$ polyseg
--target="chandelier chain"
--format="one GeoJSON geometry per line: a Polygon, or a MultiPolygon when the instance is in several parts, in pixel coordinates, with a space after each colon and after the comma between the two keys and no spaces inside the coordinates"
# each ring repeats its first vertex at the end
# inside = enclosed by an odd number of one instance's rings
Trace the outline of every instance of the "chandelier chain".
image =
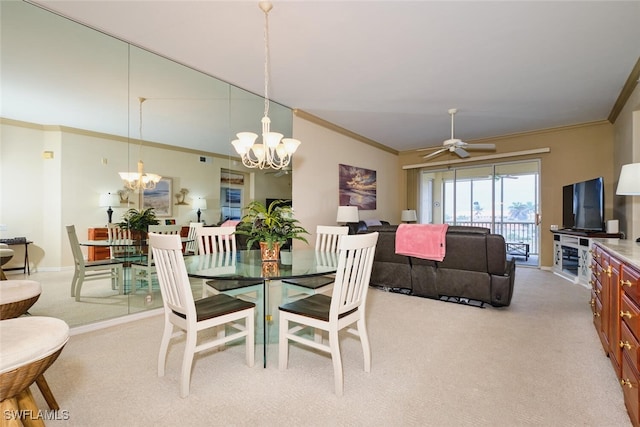
{"type": "Polygon", "coordinates": [[[241,132],[236,134],[237,139],[232,141],[232,145],[241,157],[243,165],[249,168],[257,168],[262,169],[267,168],[282,169],[288,166],[294,153],[301,141],[291,138],[283,138],[283,134],[276,132],[271,132],[270,127],[271,120],[268,116],[270,104],[269,94],[270,74],[269,25],[269,19],[268,14],[272,7],[271,1],[260,1],[259,6],[265,15],[263,40],[264,41],[264,116],[261,121],[262,127],[261,142],[256,142],[258,135],[252,132],[241,132]]]}

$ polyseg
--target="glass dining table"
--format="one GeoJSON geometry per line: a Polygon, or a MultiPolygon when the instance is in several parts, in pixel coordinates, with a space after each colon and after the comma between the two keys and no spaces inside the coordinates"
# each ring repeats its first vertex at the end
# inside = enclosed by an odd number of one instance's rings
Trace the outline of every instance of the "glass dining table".
{"type": "MultiPolygon", "coordinates": [[[[130,274],[130,268],[132,263],[146,263],[148,258],[148,239],[119,239],[117,240],[87,240],[79,241],[80,246],[90,247],[121,248],[118,254],[114,257],[124,262],[125,272],[125,279],[124,288],[125,290],[131,279],[130,274]]],[[[184,237],[180,237],[183,245],[194,240],[192,238],[184,237]]]]}
{"type": "Polygon", "coordinates": [[[259,250],[244,250],[233,253],[216,253],[204,255],[185,256],[186,269],[189,277],[207,280],[232,280],[238,282],[234,289],[223,293],[243,294],[243,293],[255,295],[251,300],[256,303],[258,324],[256,330],[258,337],[262,331],[262,341],[256,337],[256,343],[263,345],[263,367],[266,367],[268,343],[277,341],[278,326],[277,321],[278,308],[281,303],[301,294],[312,294],[313,290],[282,282],[282,279],[309,277],[335,273],[337,268],[337,254],[332,252],[316,251],[312,249],[296,249],[291,252],[291,257],[285,263],[281,261],[262,262],[259,250]],[[243,281],[247,281],[247,287],[242,286],[243,281]]]}

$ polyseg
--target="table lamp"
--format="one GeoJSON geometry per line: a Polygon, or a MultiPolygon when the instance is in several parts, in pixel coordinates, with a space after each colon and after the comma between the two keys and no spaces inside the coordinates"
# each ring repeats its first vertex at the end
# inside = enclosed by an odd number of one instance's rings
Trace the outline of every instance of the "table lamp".
{"type": "Polygon", "coordinates": [[[402,210],[401,215],[401,221],[406,223],[415,222],[417,221],[417,215],[416,210],[412,210],[408,209],[406,210],[402,210]]]}
{"type": "MultiPolygon", "coordinates": [[[[616,194],[617,195],[640,196],[640,163],[632,163],[630,164],[623,165],[620,174],[616,194]]],[[[640,243],[640,237],[635,241],[640,243]]]]}
{"type": "Polygon", "coordinates": [[[99,207],[108,207],[107,211],[108,217],[108,223],[112,223],[112,215],[113,213],[112,206],[118,206],[120,203],[120,198],[118,194],[107,193],[105,194],[101,194],[99,200],[99,207]]]}
{"type": "Polygon", "coordinates": [[[200,198],[198,198],[193,200],[192,207],[193,209],[197,209],[197,222],[200,222],[201,218],[201,211],[207,209],[207,206],[206,199],[200,198]]]}
{"type": "Polygon", "coordinates": [[[337,223],[355,223],[359,222],[358,210],[357,206],[339,206],[338,208],[336,220],[337,223]]]}

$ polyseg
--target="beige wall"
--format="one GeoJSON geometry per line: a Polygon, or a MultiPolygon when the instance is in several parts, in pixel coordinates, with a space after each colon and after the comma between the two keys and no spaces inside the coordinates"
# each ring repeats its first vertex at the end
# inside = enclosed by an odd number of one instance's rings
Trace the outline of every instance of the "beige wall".
{"type": "MultiPolygon", "coordinates": [[[[635,163],[640,162],[640,86],[637,86],[622,110],[614,125],[614,147],[613,154],[614,160],[615,182],[617,187],[619,173],[622,165],[629,163],[635,163]]],[[[640,196],[615,196],[614,204],[615,218],[620,219],[620,229],[626,231],[629,239],[635,239],[640,237],[640,196]]]]}
{"type": "MultiPolygon", "coordinates": [[[[604,176],[605,186],[605,219],[613,219],[613,196],[615,192],[614,183],[617,179],[613,172],[613,126],[607,122],[597,123],[551,130],[534,132],[527,134],[481,140],[484,142],[492,142],[496,144],[496,154],[542,148],[550,148],[550,153],[503,159],[509,161],[527,159],[541,159],[541,197],[540,206],[542,217],[540,251],[541,266],[552,266],[552,250],[553,244],[552,235],[549,231],[551,224],[562,224],[562,186],[578,181],[600,176],[604,176]]],[[[407,165],[422,163],[421,155],[415,152],[405,152],[400,155],[400,164],[407,165]]],[[[497,163],[499,160],[480,162],[471,162],[464,165],[479,165],[485,163],[497,163]]],[[[448,153],[433,160],[438,161],[447,160],[447,156],[453,156],[448,153]]]]}
{"type": "MultiPolygon", "coordinates": [[[[302,141],[294,158],[293,197],[295,214],[305,228],[313,234],[317,225],[336,225],[336,215],[339,202],[338,185],[338,165],[343,164],[375,170],[377,174],[377,210],[359,211],[360,219],[383,219],[397,224],[400,219],[401,201],[404,193],[403,186],[402,173],[397,156],[366,144],[298,117],[294,115],[293,132],[296,138],[302,141]]],[[[299,241],[293,244],[304,244],[299,241]]]]}

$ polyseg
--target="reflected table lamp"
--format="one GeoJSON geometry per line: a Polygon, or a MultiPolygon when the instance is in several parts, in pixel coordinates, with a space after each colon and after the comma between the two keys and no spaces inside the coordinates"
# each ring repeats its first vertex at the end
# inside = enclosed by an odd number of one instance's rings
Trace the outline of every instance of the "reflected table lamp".
{"type": "Polygon", "coordinates": [[[197,210],[197,222],[199,223],[201,220],[201,211],[207,209],[207,206],[206,199],[200,198],[193,200],[192,208],[197,210]]]}
{"type": "Polygon", "coordinates": [[[108,207],[107,211],[108,217],[108,224],[112,223],[112,215],[113,213],[112,206],[118,206],[120,203],[120,198],[118,194],[108,193],[105,194],[101,194],[99,198],[99,207],[108,207]]]}
{"type": "Polygon", "coordinates": [[[412,210],[408,209],[406,210],[402,210],[401,215],[401,221],[407,223],[416,222],[417,220],[417,215],[416,210],[412,210]]]}
{"type": "MultiPolygon", "coordinates": [[[[616,195],[640,196],[640,163],[630,163],[622,166],[616,191],[616,195]]],[[[640,237],[635,241],[640,243],[640,237]]]]}

